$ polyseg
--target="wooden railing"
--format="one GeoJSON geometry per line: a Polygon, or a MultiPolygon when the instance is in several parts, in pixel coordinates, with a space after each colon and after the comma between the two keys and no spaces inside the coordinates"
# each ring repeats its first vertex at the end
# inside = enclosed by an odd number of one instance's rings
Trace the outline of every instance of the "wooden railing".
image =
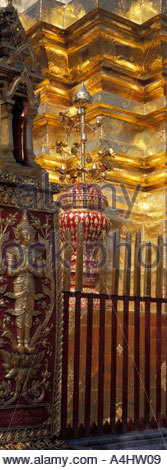
{"type": "Polygon", "coordinates": [[[71,274],[73,269],[73,290],[80,291],[85,290],[85,281],[87,273],[87,267],[91,270],[91,263],[89,263],[89,257],[93,250],[99,251],[99,256],[102,255],[103,260],[100,264],[97,260],[98,279],[95,290],[102,294],[121,295],[131,295],[140,296],[142,295],[156,297],[167,297],[167,239],[166,242],[160,234],[155,244],[148,241],[141,241],[141,231],[136,231],[135,237],[132,241],[131,232],[127,232],[124,238],[121,238],[119,229],[115,230],[110,238],[110,247],[104,232],[99,240],[94,242],[88,242],[88,251],[86,248],[86,244],[83,240],[84,237],[83,224],[79,222],[77,236],[75,268],[71,266],[72,246],[70,229],[66,229],[66,243],[64,251],[64,291],[69,291],[71,287],[71,274]]]}
{"type": "Polygon", "coordinates": [[[167,336],[166,313],[162,314],[162,306],[167,304],[167,299],[135,296],[127,296],[74,292],[64,292],[64,323],[63,346],[62,379],[62,437],[72,436],[76,437],[96,433],[124,431],[158,426],[167,424],[167,397],[166,376],[162,377],[162,361],[164,368],[166,363],[166,340],[167,336]],[[121,415],[117,415],[118,374],[119,376],[119,390],[121,415]],[[129,416],[128,405],[129,392],[131,395],[131,407],[129,416]],[[75,312],[72,323],[70,323],[70,312],[75,312]],[[96,388],[96,399],[92,394],[92,387],[96,388]],[[72,357],[72,372],[68,365],[72,357]],[[119,340],[123,346],[117,343],[119,327],[119,340]],[[85,357],[81,367],[82,353],[85,357]],[[92,363],[96,359],[96,365],[93,369],[92,363]],[[110,351],[106,350],[110,341],[110,351]],[[108,398],[106,410],[106,393],[108,398]],[[120,357],[121,359],[121,376],[120,373],[120,357]],[[131,372],[132,378],[128,379],[131,372]]]}

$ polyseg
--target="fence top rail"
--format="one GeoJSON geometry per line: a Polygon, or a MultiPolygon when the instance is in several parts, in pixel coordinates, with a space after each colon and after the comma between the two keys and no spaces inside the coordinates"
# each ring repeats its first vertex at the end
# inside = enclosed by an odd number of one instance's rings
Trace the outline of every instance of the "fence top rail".
{"type": "Polygon", "coordinates": [[[112,295],[104,294],[93,293],[79,292],[66,291],[62,293],[68,297],[73,297],[87,298],[87,299],[91,297],[94,299],[99,299],[104,298],[107,300],[111,300],[116,299],[119,301],[123,301],[127,300],[129,301],[148,302],[152,302],[156,303],[165,304],[167,303],[167,298],[160,298],[144,296],[134,296],[120,295],[110,294],[112,295]]]}

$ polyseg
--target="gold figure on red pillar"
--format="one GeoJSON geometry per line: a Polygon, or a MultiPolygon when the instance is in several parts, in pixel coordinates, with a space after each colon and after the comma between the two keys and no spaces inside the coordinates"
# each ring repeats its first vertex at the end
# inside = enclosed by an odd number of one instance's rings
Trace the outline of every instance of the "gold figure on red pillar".
{"type": "Polygon", "coordinates": [[[43,276],[43,267],[40,267],[42,263],[42,257],[40,253],[30,248],[34,240],[34,230],[28,221],[26,212],[25,211],[21,222],[15,230],[16,239],[20,245],[19,245],[10,249],[7,254],[8,262],[8,275],[14,277],[13,286],[13,293],[9,293],[11,298],[15,299],[15,305],[11,314],[16,317],[17,335],[17,344],[16,348],[19,353],[23,353],[25,352],[32,353],[35,348],[30,346],[30,334],[33,318],[34,315],[38,315],[42,312],[35,311],[35,297],[36,297],[34,276],[40,278],[43,276]]]}

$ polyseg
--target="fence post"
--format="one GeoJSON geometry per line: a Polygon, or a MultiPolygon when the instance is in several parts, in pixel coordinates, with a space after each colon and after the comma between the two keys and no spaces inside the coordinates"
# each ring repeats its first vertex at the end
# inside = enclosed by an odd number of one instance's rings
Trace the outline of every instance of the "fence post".
{"type": "Polygon", "coordinates": [[[130,295],[130,285],[131,267],[131,232],[127,232],[126,236],[125,251],[125,255],[124,272],[124,276],[123,291],[123,295],[128,296],[130,295]]]}
{"type": "MultiPolygon", "coordinates": [[[[101,294],[105,294],[107,290],[106,285],[107,278],[106,273],[106,259],[105,262],[101,268],[99,270],[99,293],[101,294]]],[[[103,248],[105,249],[106,252],[107,246],[107,240],[106,233],[103,231],[101,239],[103,244],[103,248]]]]}
{"type": "MultiPolygon", "coordinates": [[[[161,306],[161,302],[157,302],[156,305],[156,418],[158,424],[160,420],[161,410],[161,306]]],[[[158,238],[157,248],[158,248],[157,264],[156,281],[156,298],[162,298],[162,294],[163,290],[162,291],[163,275],[163,239],[162,235],[159,235],[158,238]]]]}
{"type": "Polygon", "coordinates": [[[128,331],[129,311],[129,300],[127,296],[124,298],[123,313],[123,360],[122,381],[122,416],[123,428],[123,432],[126,432],[127,430],[128,407],[128,331]]]}
{"type": "Polygon", "coordinates": [[[150,410],[150,308],[151,286],[151,243],[149,240],[146,244],[145,265],[145,269],[144,278],[145,282],[144,289],[144,293],[145,297],[149,297],[145,299],[145,386],[144,407],[144,412],[145,424],[147,428],[149,426],[150,410]]]}
{"type": "Polygon", "coordinates": [[[76,264],[76,269],[75,288],[76,292],[80,292],[82,291],[83,281],[83,243],[84,233],[83,224],[81,221],[78,225],[77,230],[77,245],[76,264]]]}
{"type": "Polygon", "coordinates": [[[116,407],[116,380],[117,360],[117,348],[116,350],[117,344],[117,296],[113,296],[112,299],[112,311],[111,332],[111,383],[110,388],[111,386],[110,399],[110,422],[111,432],[114,432],[115,430],[116,407]]]}
{"type": "Polygon", "coordinates": [[[139,257],[139,252],[141,245],[141,233],[140,231],[136,231],[135,243],[134,262],[134,296],[140,296],[141,278],[141,269],[139,257]]]}
{"type": "Polygon", "coordinates": [[[88,296],[87,318],[87,332],[86,353],[86,373],[85,394],[85,434],[88,435],[90,434],[90,421],[91,399],[91,378],[92,356],[92,343],[93,321],[93,295],[91,292],[88,296]]]}
{"type": "Polygon", "coordinates": [[[151,243],[149,240],[146,244],[145,264],[144,281],[144,296],[151,297],[151,243]]]}
{"type": "Polygon", "coordinates": [[[162,296],[162,291],[163,273],[163,239],[162,235],[159,235],[158,238],[157,247],[158,251],[157,262],[156,279],[156,296],[157,298],[161,298],[162,296]]]}
{"type": "Polygon", "coordinates": [[[139,255],[141,244],[141,231],[136,231],[135,243],[134,262],[134,296],[139,298],[135,298],[134,307],[134,422],[136,431],[139,427],[139,412],[140,390],[140,350],[139,352],[140,344],[140,301],[139,296],[140,298],[141,280],[141,268],[140,264],[139,255]]]}
{"type": "Polygon", "coordinates": [[[73,427],[74,437],[78,437],[79,413],[79,377],[80,355],[80,331],[81,309],[81,293],[76,291],[75,317],[75,325],[74,346],[74,377],[73,398],[73,427]]]}
{"type": "Polygon", "coordinates": [[[124,301],[123,314],[123,355],[122,388],[122,413],[123,431],[126,432],[127,430],[128,405],[128,333],[129,311],[129,300],[128,296],[130,295],[130,285],[131,263],[131,232],[127,232],[126,236],[125,251],[124,275],[123,294],[125,297],[124,301]]]}
{"type": "Polygon", "coordinates": [[[120,231],[121,230],[117,229],[116,230],[113,234],[113,254],[112,273],[112,294],[114,295],[118,295],[119,279],[120,258],[120,231]]]}
{"type": "Polygon", "coordinates": [[[71,272],[71,256],[72,252],[71,237],[71,232],[70,228],[68,228],[66,229],[65,238],[65,243],[67,243],[64,254],[64,280],[63,285],[64,291],[70,291],[71,272]]]}
{"type": "Polygon", "coordinates": [[[98,429],[99,433],[102,433],[103,429],[103,425],[104,403],[104,362],[105,340],[105,295],[101,294],[100,297],[100,306],[99,327],[99,355],[98,376],[98,429]]]}
{"type": "Polygon", "coordinates": [[[160,420],[161,410],[161,301],[159,300],[156,305],[156,418],[158,424],[160,420]]]}
{"type": "Polygon", "coordinates": [[[139,411],[140,391],[140,298],[136,298],[135,300],[134,311],[134,419],[135,429],[139,429],[139,411]]]}

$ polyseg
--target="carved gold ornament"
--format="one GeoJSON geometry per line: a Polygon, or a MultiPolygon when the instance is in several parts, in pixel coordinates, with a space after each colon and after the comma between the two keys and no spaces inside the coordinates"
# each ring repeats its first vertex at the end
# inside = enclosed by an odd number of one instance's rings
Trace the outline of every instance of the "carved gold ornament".
{"type": "Polygon", "coordinates": [[[12,308],[6,308],[4,316],[0,321],[0,347],[3,360],[2,366],[5,370],[5,376],[0,385],[0,407],[8,406],[15,403],[21,395],[27,403],[32,404],[40,403],[44,400],[46,391],[50,389],[49,359],[52,355],[52,346],[48,340],[53,324],[47,326],[53,311],[55,296],[55,286],[51,264],[51,249],[49,238],[51,226],[49,216],[45,214],[45,222],[42,224],[40,219],[31,214],[31,224],[25,210],[21,222],[15,226],[17,215],[10,215],[4,220],[1,216],[0,225],[1,259],[1,273],[6,274],[7,282],[4,276],[0,278],[0,293],[2,296],[0,299],[2,306],[7,307],[9,302],[12,308]],[[10,238],[10,234],[8,230],[9,225],[12,231],[15,235],[14,243],[6,250],[7,265],[5,266],[2,256],[2,251],[3,243],[10,238]],[[45,247],[46,257],[45,264],[42,253],[34,248],[33,245],[36,236],[36,244],[39,240],[45,247]],[[41,279],[40,284],[40,293],[36,288],[36,279],[41,279]],[[8,281],[10,278],[10,290],[8,290],[8,281]],[[32,245],[31,256],[30,260],[30,248],[32,245]],[[19,254],[20,249],[21,257],[19,254]]]}

